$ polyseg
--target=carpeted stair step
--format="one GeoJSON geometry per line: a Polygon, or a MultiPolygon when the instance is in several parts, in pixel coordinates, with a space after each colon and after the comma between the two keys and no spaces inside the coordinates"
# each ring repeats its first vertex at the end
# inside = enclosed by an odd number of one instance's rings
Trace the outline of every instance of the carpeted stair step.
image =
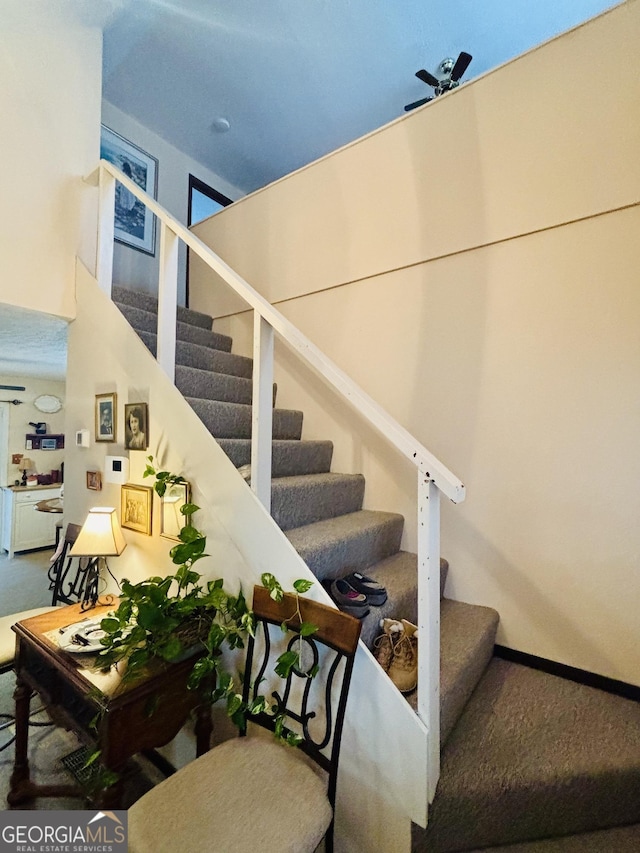
{"type": "Polygon", "coordinates": [[[181,365],[176,365],[175,374],[175,385],[185,397],[195,397],[235,403],[250,404],[252,399],[252,379],[224,373],[219,373],[181,365]]]}
{"type": "Polygon", "coordinates": [[[443,751],[441,776],[426,830],[413,826],[412,853],[451,853],[574,835],[640,822],[640,703],[503,660],[493,658],[464,710],[443,751]]]}
{"type": "Polygon", "coordinates": [[[278,478],[272,480],[271,514],[282,530],[288,530],[322,520],[361,510],[364,493],[365,481],[362,475],[331,473],[321,473],[278,478]]]}
{"type": "MultiPolygon", "coordinates": [[[[330,470],[333,448],[332,442],[325,440],[273,440],[272,445],[272,478],[285,477],[308,473],[324,473],[330,470]]],[[[251,439],[218,439],[218,443],[237,468],[251,463],[251,439]]]]}
{"type": "Polygon", "coordinates": [[[313,573],[321,580],[338,577],[352,570],[363,570],[399,550],[403,530],[404,520],[402,516],[395,513],[363,510],[317,522],[287,531],[286,535],[313,573]]]}
{"type": "MultiPolygon", "coordinates": [[[[119,285],[112,285],[112,300],[117,303],[124,304],[157,314],[158,310],[158,302],[156,297],[148,293],[123,287],[119,285]]],[[[201,328],[211,330],[213,321],[211,316],[182,306],[177,306],[177,317],[178,321],[201,327],[201,328]]]]}
{"type": "MultiPolygon", "coordinates": [[[[252,406],[244,404],[223,402],[198,398],[188,397],[185,398],[208,429],[215,438],[250,438],[252,430],[252,406]]],[[[275,439],[299,440],[301,435],[303,415],[300,411],[277,409],[273,409],[273,419],[272,434],[275,439]]]]}
{"type": "MultiPolygon", "coordinates": [[[[444,744],[492,657],[499,617],[495,610],[442,598],[448,570],[448,561],[440,559],[441,618],[441,656],[440,667],[441,743],[444,744]]],[[[379,622],[383,618],[406,619],[415,624],[417,620],[417,558],[415,554],[402,551],[366,570],[368,576],[385,586],[388,596],[387,601],[380,607],[371,607],[370,612],[362,621],[361,639],[371,650],[380,630],[379,622]]],[[[417,691],[407,697],[415,711],[417,707],[417,691]]]]}
{"type": "MultiPolygon", "coordinates": [[[[253,363],[250,358],[182,341],[176,341],[176,364],[207,370],[219,373],[225,373],[246,378],[252,378],[253,363]]],[[[138,332],[138,335],[153,355],[157,355],[157,335],[149,332],[138,332]]]]}
{"type": "MultiPolygon", "coordinates": [[[[472,695],[492,657],[499,620],[498,612],[491,608],[443,599],[441,605],[440,705],[441,709],[440,736],[441,744],[445,744],[469,699],[472,695]]],[[[412,707],[417,708],[417,691],[408,697],[412,707]]]]}
{"type": "MultiPolygon", "coordinates": [[[[232,341],[231,337],[188,323],[178,321],[176,327],[176,335],[178,340],[194,343],[227,352],[231,351],[232,341]]],[[[156,333],[157,329],[157,314],[149,311],[122,303],[115,303],[132,327],[138,332],[142,331],[156,333]]]]}
{"type": "MultiPolygon", "coordinates": [[[[372,607],[369,614],[363,618],[360,637],[367,647],[372,649],[374,641],[380,632],[380,622],[381,618],[406,619],[415,624],[417,620],[417,554],[404,551],[399,551],[391,556],[367,568],[366,575],[384,586],[387,591],[387,600],[383,605],[372,607]]],[[[440,589],[442,598],[448,570],[448,563],[443,557],[440,562],[440,589]]]]}
{"type": "Polygon", "coordinates": [[[547,839],[506,846],[477,849],[471,853],[638,853],[640,849],[640,824],[631,825],[555,838],[547,839]]]}

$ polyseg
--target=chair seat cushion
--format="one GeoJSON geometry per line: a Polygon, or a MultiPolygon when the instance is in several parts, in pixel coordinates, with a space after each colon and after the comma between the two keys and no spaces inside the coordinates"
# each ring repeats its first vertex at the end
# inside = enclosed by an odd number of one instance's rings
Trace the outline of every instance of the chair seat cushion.
{"type": "Polygon", "coordinates": [[[4,667],[13,662],[15,654],[15,647],[16,635],[11,629],[14,624],[25,619],[48,612],[57,608],[50,607],[42,607],[11,614],[0,618],[0,667],[4,667]]]}
{"type": "Polygon", "coordinates": [[[189,764],[156,786],[133,805],[128,814],[130,853],[248,853],[301,853],[314,851],[324,835],[332,819],[332,810],[326,795],[326,787],[322,779],[305,762],[296,749],[262,737],[246,737],[229,740],[189,764]]]}

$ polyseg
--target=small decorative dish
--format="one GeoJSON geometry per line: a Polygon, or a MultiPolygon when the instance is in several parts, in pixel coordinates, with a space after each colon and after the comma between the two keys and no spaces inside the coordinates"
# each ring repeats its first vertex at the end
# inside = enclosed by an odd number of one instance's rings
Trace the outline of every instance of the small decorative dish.
{"type": "Polygon", "coordinates": [[[57,640],[59,647],[65,651],[75,654],[95,653],[102,651],[104,647],[100,641],[106,635],[100,626],[102,619],[91,619],[72,624],[60,630],[57,640]]]}

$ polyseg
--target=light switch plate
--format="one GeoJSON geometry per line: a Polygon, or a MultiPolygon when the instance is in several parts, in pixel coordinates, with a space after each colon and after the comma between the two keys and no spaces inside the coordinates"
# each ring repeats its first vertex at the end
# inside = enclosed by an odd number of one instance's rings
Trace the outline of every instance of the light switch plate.
{"type": "Polygon", "coordinates": [[[112,483],[122,485],[128,482],[129,476],[129,459],[125,457],[105,456],[104,481],[108,483],[112,483]]]}

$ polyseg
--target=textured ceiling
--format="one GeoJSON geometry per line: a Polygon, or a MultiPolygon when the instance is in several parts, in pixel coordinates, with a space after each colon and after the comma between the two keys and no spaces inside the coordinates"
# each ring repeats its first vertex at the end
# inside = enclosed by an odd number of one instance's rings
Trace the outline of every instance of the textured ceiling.
{"type": "MultiPolygon", "coordinates": [[[[0,375],[9,376],[29,376],[49,379],[64,380],[66,373],[67,347],[67,321],[38,312],[0,304],[0,375]]],[[[0,391],[1,399],[11,398],[11,392],[0,391]]]]}
{"type": "Polygon", "coordinates": [[[244,192],[248,193],[403,115],[403,106],[433,92],[413,75],[422,67],[434,73],[442,59],[466,51],[474,56],[463,83],[615,4],[606,0],[375,0],[121,0],[104,33],[104,98],[244,192]],[[218,133],[213,126],[218,117],[228,119],[230,130],[218,133]]]}

